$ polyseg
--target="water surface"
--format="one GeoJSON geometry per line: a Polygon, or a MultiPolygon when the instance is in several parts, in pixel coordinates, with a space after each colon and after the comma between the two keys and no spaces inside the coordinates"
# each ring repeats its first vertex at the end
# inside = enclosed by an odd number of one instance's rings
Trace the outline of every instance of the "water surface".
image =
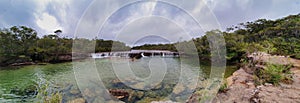
{"type": "Polygon", "coordinates": [[[166,58],[155,57],[151,58],[144,58],[132,61],[131,59],[125,58],[120,58],[90,59],[74,62],[86,68],[77,68],[74,75],[73,63],[50,64],[44,65],[36,65],[20,67],[16,69],[8,68],[3,68],[0,71],[0,102],[33,102],[39,100],[34,97],[37,93],[36,89],[43,85],[48,85],[49,90],[56,91],[60,91],[63,96],[63,103],[78,98],[84,98],[89,102],[95,102],[105,100],[109,101],[109,97],[105,98],[98,98],[98,95],[105,94],[96,90],[103,85],[105,89],[121,89],[127,91],[131,91],[133,94],[136,93],[135,98],[129,101],[128,98],[124,102],[132,102],[145,101],[150,98],[152,100],[167,98],[175,100],[180,100],[176,97],[184,96],[189,93],[193,92],[194,87],[190,84],[194,84],[195,77],[187,74],[182,74],[182,71],[190,71],[184,73],[195,72],[199,72],[199,78],[205,76],[199,66],[182,63],[179,58],[166,58]],[[125,75],[118,79],[118,73],[127,72],[129,70],[124,68],[125,63],[135,75],[137,78],[142,79],[148,78],[155,67],[156,71],[166,72],[162,81],[157,84],[145,84],[138,82],[138,79],[125,75]],[[91,71],[93,67],[96,67],[96,72],[91,71]],[[97,78],[93,75],[91,74],[97,74],[97,78]],[[101,83],[99,80],[100,77],[101,83]]]}

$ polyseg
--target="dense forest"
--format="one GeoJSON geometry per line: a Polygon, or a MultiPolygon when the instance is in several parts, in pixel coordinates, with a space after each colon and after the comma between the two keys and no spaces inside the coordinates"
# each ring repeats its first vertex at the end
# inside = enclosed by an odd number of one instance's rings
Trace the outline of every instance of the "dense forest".
{"type": "Polygon", "coordinates": [[[57,30],[52,34],[46,35],[41,38],[37,36],[37,32],[33,29],[25,26],[14,26],[7,29],[0,29],[0,44],[2,44],[0,47],[0,66],[5,66],[9,65],[13,63],[32,62],[54,62],[71,61],[72,59],[71,54],[72,56],[72,46],[74,40],[79,41],[83,43],[82,47],[86,47],[89,45],[96,44],[94,52],[100,52],[111,51],[112,44],[113,45],[119,46],[118,50],[127,50],[131,49],[122,42],[109,40],[97,39],[90,40],[90,39],[77,38],[73,39],[64,37],[59,37],[59,34],[63,31],[57,30]],[[62,56],[68,57],[61,60],[62,56]]]}
{"type": "Polygon", "coordinates": [[[38,37],[36,31],[25,26],[15,26],[8,28],[0,29],[0,50],[0,65],[3,66],[18,62],[59,62],[59,55],[72,55],[72,47],[74,39],[83,43],[82,48],[90,44],[96,43],[94,52],[104,52],[111,51],[113,46],[119,48],[113,48],[115,50],[145,49],[152,50],[163,50],[178,51],[176,47],[178,44],[187,46],[191,43],[195,44],[198,54],[200,58],[209,58],[211,54],[209,46],[209,42],[207,39],[207,35],[212,35],[218,31],[224,38],[226,43],[227,56],[226,57],[229,62],[239,62],[240,59],[250,53],[261,51],[276,55],[280,55],[289,56],[295,58],[300,58],[300,14],[296,15],[292,15],[276,20],[271,20],[261,19],[251,22],[241,23],[235,26],[229,28],[225,31],[216,30],[208,31],[205,36],[199,38],[195,38],[189,41],[185,41],[172,44],[147,44],[130,48],[123,43],[118,41],[98,39],[92,39],[94,40],[80,38],[70,39],[72,38],[60,37],[57,35],[63,31],[57,30],[52,34],[46,35],[42,37],[38,37]]]}
{"type": "Polygon", "coordinates": [[[132,48],[137,49],[155,49],[176,51],[176,45],[183,44],[194,43],[197,49],[200,58],[209,58],[211,54],[209,46],[209,42],[207,39],[208,34],[212,35],[217,32],[223,36],[225,40],[226,44],[227,55],[226,57],[229,62],[238,62],[244,57],[248,54],[259,51],[264,52],[275,55],[289,56],[293,58],[300,58],[300,14],[296,15],[292,15],[279,19],[275,20],[271,20],[261,19],[251,22],[241,23],[235,26],[229,28],[225,31],[216,30],[208,31],[205,36],[199,38],[195,38],[191,40],[178,43],[170,44],[156,44],[148,45],[150,44],[134,47],[132,48]]]}

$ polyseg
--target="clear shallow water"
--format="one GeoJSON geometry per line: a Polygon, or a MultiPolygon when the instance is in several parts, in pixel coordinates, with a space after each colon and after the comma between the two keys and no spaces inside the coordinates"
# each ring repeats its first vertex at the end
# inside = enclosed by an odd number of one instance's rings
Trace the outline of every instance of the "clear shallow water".
{"type": "Polygon", "coordinates": [[[36,94],[38,86],[41,85],[46,82],[56,87],[62,87],[67,84],[73,84],[76,82],[75,81],[72,69],[71,63],[64,63],[60,64],[50,64],[43,66],[37,65],[27,66],[15,68],[1,68],[0,73],[0,102],[17,102],[21,101],[23,102],[27,101],[30,102],[35,101],[34,95],[36,94]]]}
{"type": "MultiPolygon", "coordinates": [[[[36,65],[21,67],[17,69],[7,68],[0,70],[0,102],[32,102],[37,101],[34,96],[36,88],[46,83],[49,85],[49,88],[54,88],[62,93],[63,97],[63,103],[78,98],[84,98],[89,102],[110,101],[110,97],[101,96],[106,93],[102,91],[96,91],[102,89],[113,89],[118,90],[120,89],[134,94],[135,98],[129,100],[128,98],[123,101],[128,102],[147,101],[146,99],[156,100],[166,98],[177,100],[179,99],[176,97],[181,97],[192,92],[195,87],[188,86],[195,83],[195,77],[194,77],[188,73],[194,72],[201,72],[200,68],[198,67],[182,63],[178,58],[162,58],[156,57],[152,58],[144,58],[133,61],[130,59],[123,58],[103,59],[92,59],[75,62],[75,70],[73,70],[73,64],[71,63],[52,64],[44,65],[36,65]],[[140,82],[144,79],[149,77],[151,73],[160,73],[161,71],[164,75],[164,78],[160,82],[158,77],[147,84],[140,82]],[[133,78],[127,73],[130,66],[130,71],[139,79],[133,78]],[[183,75],[181,70],[182,70],[190,71],[183,75]],[[104,83],[102,84],[99,80],[100,80],[104,83]]],[[[201,73],[198,75],[203,76],[201,73]]]]}

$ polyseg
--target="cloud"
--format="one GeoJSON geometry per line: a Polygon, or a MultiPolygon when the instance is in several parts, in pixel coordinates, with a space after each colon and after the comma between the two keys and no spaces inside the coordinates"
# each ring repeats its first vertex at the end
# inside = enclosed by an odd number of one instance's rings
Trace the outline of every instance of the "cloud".
{"type": "Polygon", "coordinates": [[[155,11],[156,5],[157,4],[156,1],[146,2],[140,1],[142,2],[137,2],[131,3],[127,5],[122,7],[113,13],[108,19],[103,26],[103,31],[100,32],[100,38],[104,38],[113,39],[120,31],[124,26],[131,22],[133,22],[138,19],[144,17],[152,16],[153,12],[155,11]]]}
{"type": "MultiPolygon", "coordinates": [[[[260,18],[273,19],[281,18],[282,17],[293,14],[298,14],[300,10],[300,1],[294,0],[202,0],[193,0],[189,1],[175,0],[140,1],[135,3],[132,3],[136,1],[128,0],[51,0],[0,0],[0,28],[7,28],[11,26],[20,25],[28,26],[37,30],[40,36],[53,32],[53,29],[62,29],[64,36],[73,37],[75,30],[80,37],[93,38],[97,35],[103,22],[107,20],[104,30],[99,34],[101,38],[106,39],[113,39],[119,32],[121,28],[135,22],[135,20],[140,20],[140,17],[145,17],[153,15],[156,16],[162,16],[168,19],[179,26],[193,37],[198,37],[204,34],[205,31],[217,28],[219,24],[223,30],[228,27],[242,22],[253,21],[260,18]],[[194,19],[200,23],[199,25],[194,23],[194,19]],[[189,11],[189,13],[185,15],[184,11],[189,11]],[[195,15],[191,18],[188,14],[195,15]],[[213,22],[218,19],[219,23],[213,22]],[[81,17],[86,18],[80,20],[81,17]],[[77,25],[81,20],[81,24],[77,25]],[[90,11],[84,11],[88,9],[90,11]],[[167,5],[169,3],[172,5],[167,5]]],[[[143,28],[147,28],[147,25],[139,25],[141,26],[135,29],[136,31],[143,30],[143,28]]],[[[179,30],[169,28],[168,30],[178,31],[179,30]]],[[[166,28],[173,27],[163,24],[166,28]]],[[[145,24],[152,24],[148,23],[144,21],[145,24]]],[[[174,25],[173,28],[177,28],[174,25]]],[[[182,32],[178,32],[180,35],[182,32]]]]}
{"type": "Polygon", "coordinates": [[[0,20],[1,18],[0,27],[3,28],[8,28],[12,26],[17,26],[22,25],[30,27],[36,30],[37,31],[39,36],[46,35],[50,33],[53,33],[53,31],[49,31],[55,28],[62,28],[63,30],[63,34],[61,35],[65,35],[71,37],[73,37],[70,35],[73,35],[77,22],[85,9],[91,1],[91,0],[78,1],[66,0],[1,0],[0,3],[0,20]],[[47,25],[46,23],[50,24],[51,25],[47,25]],[[51,18],[49,19],[46,18],[51,18]],[[55,27],[52,26],[57,26],[55,27]]]}
{"type": "MultiPolygon", "coordinates": [[[[142,39],[146,37],[157,37],[164,38],[166,41],[167,39],[169,43],[173,43],[179,41],[180,39],[183,40],[187,40],[191,39],[191,36],[187,35],[183,28],[178,25],[170,20],[165,18],[159,17],[151,16],[149,17],[145,17],[134,21],[125,26],[120,32],[120,34],[116,35],[115,39],[118,40],[122,41],[128,44],[129,45],[133,45],[142,39]]],[[[166,42],[164,41],[154,41],[157,42],[166,42]]]]}
{"type": "Polygon", "coordinates": [[[77,3],[82,4],[86,4],[86,5],[83,5],[83,7],[85,7],[87,4],[86,3],[89,3],[89,1],[87,1],[84,3],[81,2],[83,1],[75,1],[77,2],[70,0],[38,0],[40,1],[36,1],[37,8],[35,12],[36,20],[35,22],[42,32],[46,34],[53,33],[54,30],[58,29],[62,29],[63,32],[62,35],[72,37],[74,29],[76,26],[76,24],[84,8],[83,8],[82,8],[81,4],[79,7],[74,7],[78,5],[77,3]],[[82,9],[82,11],[80,12],[76,9],[82,9]],[[47,18],[42,20],[44,21],[41,21],[41,18],[47,18]],[[79,13],[80,13],[80,15],[76,14],[79,13]],[[48,26],[47,23],[50,23],[48,26]],[[69,9],[72,8],[74,9],[69,9]]]}
{"type": "Polygon", "coordinates": [[[207,4],[212,10],[216,16],[222,27],[222,29],[224,29],[233,25],[244,22],[257,20],[258,19],[272,19],[272,20],[280,18],[285,16],[294,14],[298,14],[300,10],[300,6],[299,1],[295,0],[204,0],[208,3],[207,4]]]}
{"type": "Polygon", "coordinates": [[[31,4],[35,3],[34,2],[21,0],[1,0],[0,3],[0,20],[1,20],[0,24],[1,28],[6,27],[8,27],[18,25],[26,25],[30,27],[35,27],[35,23],[33,22],[31,22],[35,20],[35,18],[32,13],[34,12],[35,6],[31,4]]]}
{"type": "Polygon", "coordinates": [[[156,2],[138,2],[140,3],[133,4],[122,8],[115,12],[108,20],[104,25],[100,34],[100,38],[114,39],[122,41],[128,44],[133,45],[135,41],[136,41],[144,37],[148,37],[154,35],[162,37],[172,42],[176,42],[180,40],[188,40],[192,38],[192,37],[196,37],[204,33],[194,19],[183,10],[173,5],[170,5],[166,3],[156,2]],[[150,7],[144,7],[148,5],[150,7]],[[140,9],[134,9],[136,8],[142,8],[140,9]]]}
{"type": "Polygon", "coordinates": [[[45,31],[45,32],[50,33],[54,33],[52,32],[59,29],[61,30],[62,28],[55,17],[50,15],[47,13],[43,13],[41,16],[40,14],[38,18],[37,16],[36,22],[38,26],[39,27],[45,31]]]}

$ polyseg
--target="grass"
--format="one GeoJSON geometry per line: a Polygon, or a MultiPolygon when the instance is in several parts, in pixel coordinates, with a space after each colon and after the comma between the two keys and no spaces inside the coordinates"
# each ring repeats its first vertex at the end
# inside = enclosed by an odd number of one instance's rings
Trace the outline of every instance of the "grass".
{"type": "Polygon", "coordinates": [[[235,65],[227,65],[226,68],[224,78],[226,78],[230,77],[233,73],[239,69],[239,67],[235,65]]]}

